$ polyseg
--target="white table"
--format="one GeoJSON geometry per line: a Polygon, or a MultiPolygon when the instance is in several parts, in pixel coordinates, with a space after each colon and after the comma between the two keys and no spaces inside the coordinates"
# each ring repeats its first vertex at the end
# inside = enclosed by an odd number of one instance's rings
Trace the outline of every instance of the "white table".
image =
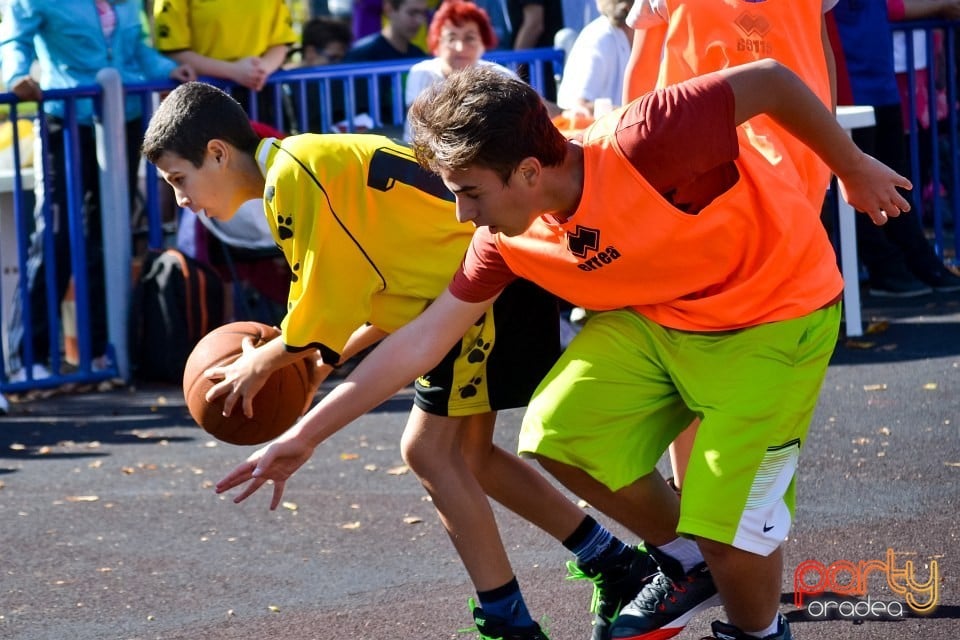
{"type": "MultiPolygon", "coordinates": [[[[861,313],[858,252],[857,247],[855,210],[841,196],[837,188],[835,192],[839,223],[840,258],[844,284],[843,300],[847,337],[863,336],[863,329],[861,313]]],[[[865,106],[838,106],[837,111],[837,119],[841,126],[849,133],[854,129],[874,126],[875,120],[873,107],[865,106]]]]}

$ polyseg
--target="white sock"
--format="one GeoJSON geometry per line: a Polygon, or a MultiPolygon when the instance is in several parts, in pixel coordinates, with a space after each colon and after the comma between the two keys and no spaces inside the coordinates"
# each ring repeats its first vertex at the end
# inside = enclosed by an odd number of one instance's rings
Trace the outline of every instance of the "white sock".
{"type": "Polygon", "coordinates": [[[698,546],[695,541],[682,537],[678,537],[672,541],[663,545],[657,547],[660,551],[668,555],[681,563],[684,572],[688,572],[696,565],[704,561],[703,557],[698,546]]]}
{"type": "Polygon", "coordinates": [[[757,631],[749,631],[751,632],[744,631],[745,634],[749,636],[761,639],[774,634],[778,632],[780,627],[780,616],[779,612],[774,618],[771,624],[763,630],[757,631]]]}

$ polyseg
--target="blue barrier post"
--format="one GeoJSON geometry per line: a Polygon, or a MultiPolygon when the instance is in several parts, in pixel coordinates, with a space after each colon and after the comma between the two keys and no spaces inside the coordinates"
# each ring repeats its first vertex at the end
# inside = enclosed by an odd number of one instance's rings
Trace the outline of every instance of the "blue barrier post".
{"type": "Polygon", "coordinates": [[[115,69],[107,68],[97,73],[97,81],[102,87],[102,122],[97,128],[97,153],[101,185],[102,234],[104,246],[104,264],[107,307],[107,323],[109,342],[114,346],[118,374],[127,381],[130,376],[130,367],[127,326],[131,291],[131,279],[130,264],[132,252],[129,185],[127,164],[124,92],[119,74],[115,69]]]}

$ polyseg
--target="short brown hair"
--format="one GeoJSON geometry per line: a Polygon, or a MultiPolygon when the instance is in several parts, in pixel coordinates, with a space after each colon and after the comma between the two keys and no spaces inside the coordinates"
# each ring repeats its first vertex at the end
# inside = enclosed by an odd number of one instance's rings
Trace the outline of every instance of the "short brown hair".
{"type": "Polygon", "coordinates": [[[526,157],[535,157],[545,166],[559,166],[565,158],[567,141],[553,123],[541,98],[531,86],[520,80],[483,66],[474,65],[450,75],[446,80],[421,93],[411,106],[408,116],[413,134],[412,145],[419,163],[436,173],[439,169],[455,170],[476,166],[495,170],[506,184],[520,162],[526,157]]]}
{"type": "Polygon", "coordinates": [[[247,114],[236,100],[218,88],[204,82],[188,82],[177,87],[162,101],[151,119],[144,136],[141,152],[148,161],[155,164],[165,152],[172,152],[198,167],[202,166],[209,141],[213,139],[223,140],[240,150],[253,155],[260,141],[252,126],[247,114]]]}

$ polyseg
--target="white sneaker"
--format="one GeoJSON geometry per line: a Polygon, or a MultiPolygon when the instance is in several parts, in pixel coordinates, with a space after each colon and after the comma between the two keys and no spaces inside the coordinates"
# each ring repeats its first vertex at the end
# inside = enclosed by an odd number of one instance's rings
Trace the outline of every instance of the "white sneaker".
{"type": "MultiPolygon", "coordinates": [[[[48,378],[51,376],[50,370],[44,365],[38,363],[33,365],[32,370],[32,379],[36,381],[48,378]]],[[[8,379],[9,382],[22,382],[26,381],[26,375],[24,369],[21,368],[9,374],[8,379]]]]}

